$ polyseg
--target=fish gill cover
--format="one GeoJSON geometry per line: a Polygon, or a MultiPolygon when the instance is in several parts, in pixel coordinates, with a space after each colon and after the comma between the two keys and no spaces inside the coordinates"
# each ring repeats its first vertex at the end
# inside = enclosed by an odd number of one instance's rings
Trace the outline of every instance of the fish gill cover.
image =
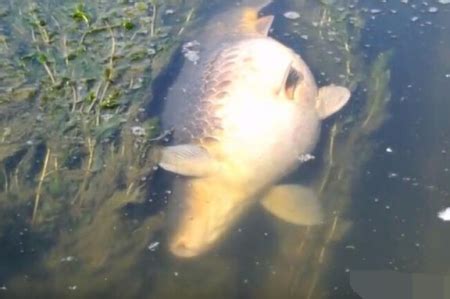
{"type": "Polygon", "coordinates": [[[0,283],[11,296],[61,297],[73,292],[84,298],[111,295],[127,298],[188,298],[231,298],[242,292],[250,297],[270,298],[327,297],[327,290],[319,287],[333,258],[332,249],[351,227],[351,222],[344,217],[350,202],[353,183],[358,177],[360,168],[369,159],[374,147],[370,137],[384,122],[389,95],[388,53],[382,53],[372,61],[365,62],[360,51],[360,36],[364,22],[353,0],[329,1],[286,1],[286,8],[300,12],[299,20],[283,20],[274,34],[301,53],[315,73],[323,72],[318,81],[331,81],[351,86],[354,96],[352,105],[343,116],[328,122],[330,128],[324,132],[321,144],[323,155],[316,162],[319,169],[311,180],[320,194],[326,208],[333,215],[329,223],[319,228],[289,228],[280,223],[272,223],[279,242],[267,254],[273,269],[263,272],[252,266],[247,273],[262,282],[258,287],[242,289],[239,275],[243,270],[242,257],[223,255],[208,256],[194,263],[183,263],[172,259],[158,248],[164,226],[164,212],[151,216],[135,211],[151,207],[148,184],[154,170],[153,147],[159,136],[158,118],[148,118],[146,108],[156,95],[152,95],[152,84],[169,63],[172,55],[200,10],[212,4],[207,1],[155,0],[133,1],[96,1],[82,2],[42,0],[37,2],[17,1],[3,3],[0,8],[0,179],[0,283]]]}

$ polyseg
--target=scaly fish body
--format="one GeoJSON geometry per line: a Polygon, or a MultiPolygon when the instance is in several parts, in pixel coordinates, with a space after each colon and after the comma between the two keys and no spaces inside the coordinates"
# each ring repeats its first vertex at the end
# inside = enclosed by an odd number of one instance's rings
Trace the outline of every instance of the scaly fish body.
{"type": "MultiPolygon", "coordinates": [[[[163,150],[160,164],[163,168],[186,176],[175,180],[171,211],[176,219],[170,239],[170,250],[176,255],[186,257],[197,256],[212,247],[253,204],[267,195],[282,197],[279,202],[292,206],[295,199],[290,200],[291,190],[296,194],[296,188],[273,188],[273,184],[300,165],[300,156],[311,153],[316,145],[320,130],[320,120],[341,108],[348,99],[350,93],[344,88],[331,86],[321,94],[337,96],[332,107],[322,101],[313,76],[301,57],[285,46],[266,35],[273,17],[258,18],[256,10],[244,7],[237,12],[239,23],[232,27],[232,34],[224,34],[224,42],[214,46],[214,50],[207,50],[202,53],[210,53],[203,63],[197,65],[187,62],[175,84],[169,92],[163,118],[164,125],[174,129],[174,145],[163,150]]],[[[296,220],[290,211],[284,212],[278,204],[272,205],[273,198],[262,204],[274,214],[290,222],[307,224],[308,220],[296,220]]]]}

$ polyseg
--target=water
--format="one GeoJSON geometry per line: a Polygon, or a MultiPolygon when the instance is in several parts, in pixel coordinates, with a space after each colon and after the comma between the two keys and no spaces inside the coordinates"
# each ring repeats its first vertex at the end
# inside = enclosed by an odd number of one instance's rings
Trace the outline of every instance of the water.
{"type": "MultiPolygon", "coordinates": [[[[438,217],[439,212],[450,206],[448,181],[450,174],[449,144],[450,130],[447,95],[450,82],[450,5],[432,1],[292,1],[276,2],[268,11],[276,16],[272,35],[301,54],[313,71],[320,85],[333,82],[350,86],[353,91],[351,104],[325,124],[314,158],[285,180],[311,184],[320,194],[328,216],[325,225],[308,229],[281,223],[258,208],[253,209],[215,250],[201,257],[184,262],[168,254],[165,213],[170,192],[169,178],[160,170],[154,171],[153,147],[159,140],[148,142],[159,135],[153,104],[170,84],[164,74],[179,68],[178,61],[170,59],[179,36],[193,32],[197,20],[214,10],[214,4],[198,0],[180,5],[177,1],[157,2],[157,27],[152,29],[153,6],[151,1],[110,3],[100,1],[80,7],[64,1],[44,1],[16,6],[4,0],[0,8],[1,65],[4,71],[0,83],[0,298],[114,297],[138,298],[359,298],[350,285],[350,276],[361,270],[424,274],[442,277],[449,275],[449,223],[438,217]],[[104,27],[98,34],[85,36],[87,52],[79,52],[80,39],[89,27],[104,27]],[[285,12],[298,12],[300,18],[284,18],[285,12]],[[77,57],[65,62],[64,49],[77,57]],[[115,45],[114,59],[110,59],[113,40],[115,45]],[[47,43],[45,30],[54,41],[47,43]],[[106,23],[100,15],[108,15],[106,23]]],[[[375,279],[372,284],[383,290],[383,280],[375,279]]]]}

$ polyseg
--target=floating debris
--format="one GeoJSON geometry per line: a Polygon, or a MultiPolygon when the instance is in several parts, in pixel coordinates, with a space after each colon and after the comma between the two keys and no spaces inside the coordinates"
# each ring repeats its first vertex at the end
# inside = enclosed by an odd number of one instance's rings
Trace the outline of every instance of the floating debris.
{"type": "Polygon", "coordinates": [[[7,289],[8,288],[4,285],[0,287],[0,291],[6,291],[7,289]]]}
{"type": "Polygon", "coordinates": [[[139,126],[134,126],[130,128],[132,129],[131,130],[133,135],[141,137],[146,135],[145,129],[143,127],[139,126]]]}
{"type": "Polygon", "coordinates": [[[182,52],[183,54],[186,58],[187,59],[195,64],[197,64],[199,59],[200,59],[200,52],[199,48],[200,44],[198,41],[194,40],[195,41],[186,42],[188,43],[183,44],[182,48],[182,52]]]}
{"type": "Polygon", "coordinates": [[[102,120],[107,121],[108,121],[114,117],[114,114],[108,113],[103,114],[101,116],[102,120]]]}
{"type": "Polygon", "coordinates": [[[299,156],[298,159],[301,162],[307,162],[307,161],[315,159],[315,156],[314,156],[310,154],[303,154],[299,156]]]}
{"type": "Polygon", "coordinates": [[[430,7],[428,10],[428,12],[433,13],[434,13],[438,12],[438,8],[433,6],[434,7],[430,7]]]}
{"type": "Polygon", "coordinates": [[[394,173],[392,172],[388,174],[388,178],[395,178],[399,176],[397,173],[394,173]]]}
{"type": "Polygon", "coordinates": [[[293,20],[300,18],[300,14],[296,12],[292,11],[288,11],[283,14],[284,17],[288,19],[293,20]]]}
{"type": "Polygon", "coordinates": [[[148,246],[148,250],[152,251],[152,252],[156,251],[160,244],[160,242],[156,241],[154,242],[153,242],[148,246]]]}
{"type": "Polygon", "coordinates": [[[443,4],[450,4],[450,0],[438,0],[438,3],[443,4]]]}
{"type": "Polygon", "coordinates": [[[439,212],[438,215],[439,218],[444,221],[450,221],[450,207],[447,208],[439,212]]]}
{"type": "Polygon", "coordinates": [[[75,285],[71,286],[69,286],[68,289],[72,291],[75,291],[77,288],[77,286],[75,285]]]}
{"type": "Polygon", "coordinates": [[[392,148],[388,147],[386,149],[387,154],[388,153],[392,153],[393,152],[392,148]]]}
{"type": "Polygon", "coordinates": [[[64,262],[71,262],[76,260],[77,259],[73,256],[69,256],[65,257],[61,258],[61,260],[59,261],[64,262]]]}

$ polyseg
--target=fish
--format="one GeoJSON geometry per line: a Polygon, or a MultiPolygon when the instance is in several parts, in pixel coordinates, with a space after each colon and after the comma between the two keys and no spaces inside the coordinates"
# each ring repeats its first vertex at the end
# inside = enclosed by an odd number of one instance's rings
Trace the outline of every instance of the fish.
{"type": "Polygon", "coordinates": [[[161,116],[162,129],[172,131],[171,143],[160,147],[158,164],[161,168],[176,175],[173,182],[170,196],[168,249],[175,256],[181,258],[192,258],[205,254],[226,238],[227,233],[255,206],[260,205],[270,214],[286,222],[298,225],[317,225],[324,222],[324,214],[316,194],[310,187],[294,184],[280,184],[281,180],[300,166],[303,157],[312,153],[320,136],[321,121],[339,111],[348,101],[351,94],[347,87],[331,85],[318,88],[311,71],[301,56],[269,35],[274,16],[260,14],[272,1],[262,0],[243,0],[232,5],[206,22],[190,44],[183,49],[197,53],[186,57],[199,59],[185,59],[172,85],[167,91],[161,116]]]}

